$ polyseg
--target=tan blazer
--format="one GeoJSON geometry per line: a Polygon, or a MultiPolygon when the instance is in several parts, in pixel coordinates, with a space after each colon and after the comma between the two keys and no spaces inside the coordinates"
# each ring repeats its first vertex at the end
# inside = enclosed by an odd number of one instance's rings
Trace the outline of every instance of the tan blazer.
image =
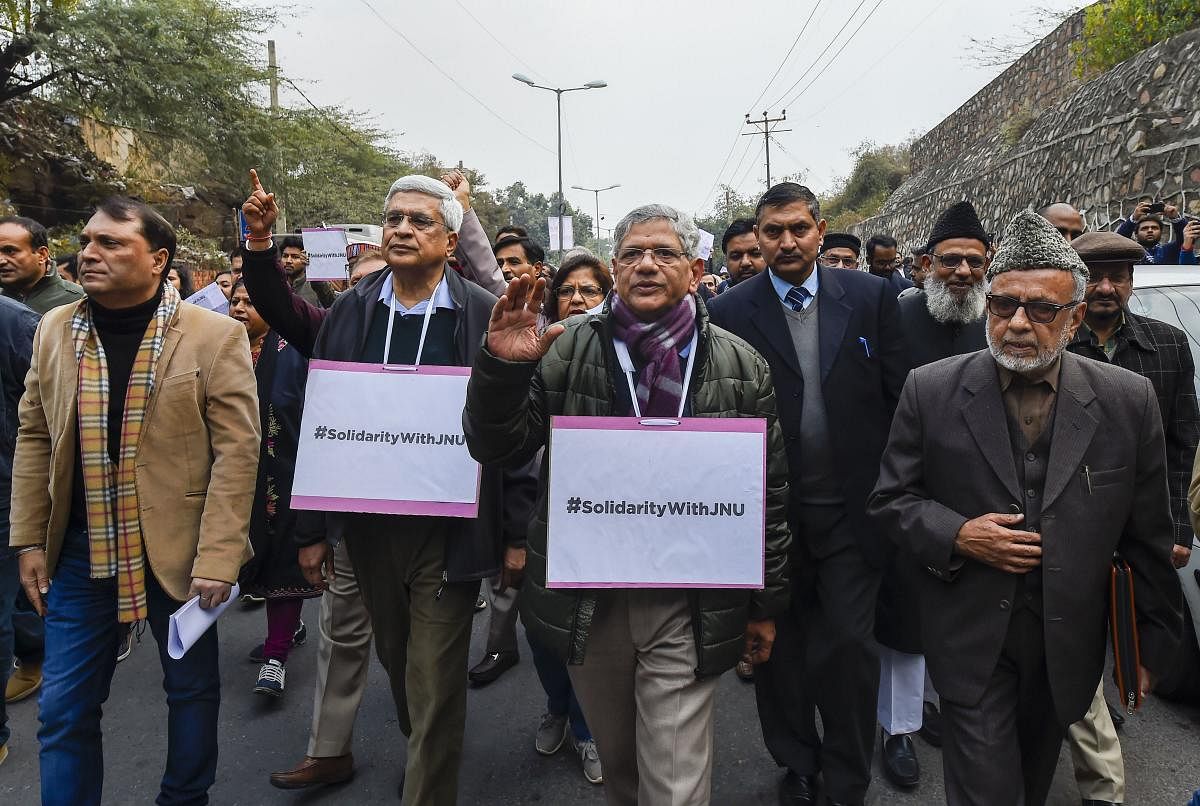
{"type": "MultiPolygon", "coordinates": [[[[245,327],[234,319],[188,304],[181,304],[167,331],[135,459],[141,527],[149,567],[167,594],[179,601],[185,600],[193,576],[234,583],[244,562],[252,556],[247,534],[260,450],[260,428],[256,384],[245,327]]],[[[53,578],[70,513],[74,478],[77,422],[78,368],[69,327],[76,305],[66,305],[49,311],[41,321],[34,338],[31,364],[19,410],[20,423],[13,469],[10,546],[45,545],[48,574],[53,578]]]]}

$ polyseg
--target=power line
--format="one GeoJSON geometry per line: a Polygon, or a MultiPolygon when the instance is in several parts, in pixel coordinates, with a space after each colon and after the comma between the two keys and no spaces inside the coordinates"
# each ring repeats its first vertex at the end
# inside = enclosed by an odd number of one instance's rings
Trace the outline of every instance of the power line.
{"type": "Polygon", "coordinates": [[[755,108],[778,76],[793,52],[821,4],[822,0],[817,0],[811,12],[793,41],[790,47],[784,57],[767,83],[763,88],[758,97],[750,104],[748,108],[755,108]]]}
{"type": "Polygon", "coordinates": [[[459,0],[455,0],[456,5],[466,13],[476,25],[509,55],[513,58],[527,70],[537,76],[544,78],[537,70],[521,59],[521,57],[510,49],[498,38],[459,0]]]}
{"type": "Polygon", "coordinates": [[[863,72],[850,82],[839,86],[838,93],[834,96],[816,112],[812,113],[812,117],[816,118],[836,100],[845,97],[845,92],[854,86],[873,71],[878,65],[888,57],[914,33],[923,26],[926,21],[945,5],[948,0],[941,0],[919,21],[907,32],[896,40],[892,47],[882,55],[863,72]]]}
{"type": "MultiPolygon", "coordinates": [[[[739,175],[746,158],[755,144],[755,140],[748,140],[740,158],[737,164],[730,173],[730,179],[739,175]]],[[[757,159],[757,153],[751,164],[752,166],[757,159]]]]}
{"type": "MultiPolygon", "coordinates": [[[[764,149],[763,145],[760,144],[756,152],[754,157],[750,162],[746,170],[736,182],[731,186],[737,191],[741,189],[747,180],[754,171],[757,166],[757,161],[762,154],[764,149]]],[[[749,141],[752,143],[755,141],[749,141]]]]}
{"type": "Polygon", "coordinates": [[[849,44],[882,4],[885,0],[878,0],[874,7],[870,10],[857,27],[819,72],[791,99],[789,100],[787,105],[792,106],[832,65],[840,54],[849,44]]]}
{"type": "Polygon", "coordinates": [[[410,39],[390,22],[366,0],[360,0],[383,24],[406,43],[419,55],[462,92],[473,100],[481,107],[491,115],[521,137],[550,154],[555,154],[554,150],[540,142],[511,123],[470,91],[413,43],[410,39]]]}
{"type": "Polygon", "coordinates": [[[784,91],[779,99],[770,105],[770,108],[779,107],[786,96],[798,85],[802,82],[824,55],[833,45],[841,34],[848,26],[852,21],[867,0],[861,0],[843,24],[818,55],[795,82],[786,90],[784,91]]]}
{"type": "Polygon", "coordinates": [[[739,129],[723,161],[720,169],[710,188],[706,193],[701,203],[697,206],[696,213],[706,204],[718,186],[731,157],[736,148],[741,132],[742,125],[739,125],[739,129]]]}
{"type": "Polygon", "coordinates": [[[363,143],[356,140],[347,132],[324,110],[319,107],[296,85],[292,79],[282,76],[282,80],[292,87],[312,109],[322,115],[322,119],[331,127],[354,146],[358,148],[362,147],[363,143]]]}

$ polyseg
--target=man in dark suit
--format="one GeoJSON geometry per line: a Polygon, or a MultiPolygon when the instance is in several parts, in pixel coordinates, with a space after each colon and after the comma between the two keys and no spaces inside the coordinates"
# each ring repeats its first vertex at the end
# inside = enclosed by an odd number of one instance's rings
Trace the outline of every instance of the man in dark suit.
{"type": "Polygon", "coordinates": [[[869,510],[891,537],[918,557],[928,570],[921,583],[922,633],[929,670],[942,702],[946,793],[949,804],[1044,804],[1066,729],[1087,711],[1104,668],[1108,593],[1112,554],[1118,550],[1134,571],[1142,665],[1138,683],[1145,694],[1171,661],[1180,627],[1179,586],[1169,560],[1173,538],[1162,427],[1153,385],[1133,373],[1063,352],[1083,318],[1087,268],[1048,221],[1028,211],[1014,218],[988,272],[988,349],[914,369],[905,386],[869,510]]]}
{"type": "MultiPolygon", "coordinates": [[[[984,348],[985,271],[991,254],[991,242],[971,202],[960,201],[940,213],[919,259],[927,274],[923,289],[897,299],[911,363],[915,367],[984,348]]],[[[884,774],[896,786],[911,787],[919,783],[920,767],[911,734],[918,732],[935,747],[941,744],[940,721],[936,707],[925,699],[925,662],[921,648],[918,583],[922,569],[911,555],[893,546],[896,554],[883,577],[876,614],[876,636],[880,643],[881,671],[878,718],[882,731],[881,761],[884,774]]]]}
{"type": "MultiPolygon", "coordinates": [[[[1171,554],[1176,569],[1185,566],[1189,560],[1193,535],[1188,512],[1187,495],[1192,465],[1200,438],[1200,417],[1196,404],[1194,364],[1186,333],[1170,324],[1128,311],[1128,303],[1134,288],[1134,266],[1145,256],[1138,244],[1114,232],[1100,231],[1078,235],[1071,243],[1089,269],[1090,278],[1085,291],[1086,312],[1083,323],[1067,347],[1070,352],[1130,370],[1149,379],[1154,387],[1166,438],[1167,466],[1175,543],[1171,554]]],[[[1081,795],[1089,805],[1116,804],[1124,802],[1125,780],[1122,753],[1116,730],[1101,689],[1084,719],[1069,728],[1068,739],[1081,795]]],[[[1043,213],[1061,233],[1062,227],[1043,213]]],[[[1052,205],[1051,213],[1066,205],[1052,205]]]]}
{"type": "Polygon", "coordinates": [[[792,610],[776,621],[777,637],[773,657],[754,672],[759,712],[768,751],[787,771],[779,793],[783,804],[816,803],[816,774],[822,773],[829,803],[862,804],[870,781],[879,663],[873,637],[875,604],[884,556],[880,535],[865,517],[865,503],[877,477],[879,462],[908,364],[893,287],[866,272],[834,270],[815,264],[826,226],[813,193],[799,184],[782,183],[771,188],[758,203],[756,234],[769,270],[737,285],[709,304],[712,321],[748,341],[770,364],[790,471],[789,521],[795,536],[792,610]],[[820,711],[824,739],[818,735],[814,720],[820,711]]]}

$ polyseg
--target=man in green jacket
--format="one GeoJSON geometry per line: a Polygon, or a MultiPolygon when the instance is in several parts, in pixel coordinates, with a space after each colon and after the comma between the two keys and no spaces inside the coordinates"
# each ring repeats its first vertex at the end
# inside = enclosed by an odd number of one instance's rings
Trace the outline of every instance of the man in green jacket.
{"type": "Polygon", "coordinates": [[[29,218],[18,216],[0,217],[0,293],[23,303],[40,315],[55,307],[77,301],[85,296],[82,288],[59,277],[50,260],[47,231],[41,224],[29,218]]]}
{"type": "Polygon", "coordinates": [[[704,263],[697,257],[699,232],[689,216],[665,205],[648,205],[631,211],[615,228],[615,292],[601,312],[574,317],[539,334],[537,323],[546,285],[544,280],[518,276],[497,304],[471,378],[463,421],[471,454],[482,463],[528,461],[547,443],[552,415],[741,417],[767,420],[765,588],[757,591],[730,589],[550,589],[546,587],[548,466],[543,459],[537,508],[528,535],[526,579],[521,595],[521,617],[537,639],[567,662],[575,691],[597,742],[609,804],[708,804],[712,759],[713,706],[717,677],[743,658],[759,664],[768,659],[774,638],[774,617],[788,605],[787,469],[781,430],[776,421],[774,392],[767,363],[744,341],[711,324],[696,294],[704,263]],[[690,350],[696,350],[693,378],[686,383],[690,350]],[[633,365],[629,384],[622,363],[633,365]]]}

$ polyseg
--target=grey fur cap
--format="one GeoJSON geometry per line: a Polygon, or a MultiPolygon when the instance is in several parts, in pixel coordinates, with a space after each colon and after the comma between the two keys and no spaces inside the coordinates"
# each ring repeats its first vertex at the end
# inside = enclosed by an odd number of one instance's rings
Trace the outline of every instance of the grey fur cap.
{"type": "Polygon", "coordinates": [[[1058,231],[1043,217],[1031,211],[1025,211],[1016,215],[1006,228],[1003,239],[994,256],[987,274],[988,281],[1000,274],[1011,270],[1049,268],[1082,273],[1084,277],[1089,277],[1088,269],[1078,254],[1058,231]]]}

